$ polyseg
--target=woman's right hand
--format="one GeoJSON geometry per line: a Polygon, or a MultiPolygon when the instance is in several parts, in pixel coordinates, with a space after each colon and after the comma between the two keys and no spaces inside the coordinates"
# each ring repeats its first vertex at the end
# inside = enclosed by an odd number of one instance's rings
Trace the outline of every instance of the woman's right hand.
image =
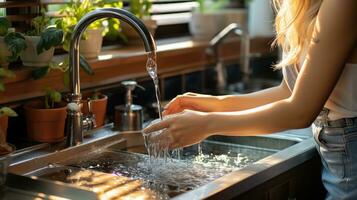
{"type": "Polygon", "coordinates": [[[201,94],[193,93],[189,92],[182,95],[179,95],[172,100],[165,106],[165,111],[164,109],[163,115],[169,115],[182,112],[182,111],[186,109],[204,112],[211,112],[216,111],[219,104],[219,100],[216,96],[201,94]]]}

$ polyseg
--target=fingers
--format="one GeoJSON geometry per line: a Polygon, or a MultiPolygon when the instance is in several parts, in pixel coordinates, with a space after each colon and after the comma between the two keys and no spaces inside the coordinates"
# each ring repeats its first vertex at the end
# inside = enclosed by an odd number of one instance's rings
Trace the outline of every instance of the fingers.
{"type": "Polygon", "coordinates": [[[201,94],[190,92],[188,92],[183,95],[185,96],[197,96],[201,94]]]}
{"type": "Polygon", "coordinates": [[[164,108],[165,109],[166,109],[173,106],[175,104],[179,103],[181,104],[186,102],[180,102],[186,100],[190,100],[191,98],[189,97],[196,97],[200,95],[201,94],[196,93],[188,92],[182,95],[179,95],[177,96],[168,103],[164,108]]]}
{"type": "Polygon", "coordinates": [[[167,119],[165,119],[157,123],[155,123],[150,125],[144,129],[143,128],[143,133],[145,134],[149,134],[149,133],[161,130],[165,128],[168,128],[169,126],[169,121],[171,120],[167,119]]]}
{"type": "Polygon", "coordinates": [[[151,144],[156,146],[156,149],[164,149],[169,148],[170,150],[175,149],[176,149],[182,146],[179,140],[176,140],[180,138],[175,138],[173,134],[167,129],[163,129],[161,133],[157,134],[153,134],[150,138],[151,144]]]}
{"type": "Polygon", "coordinates": [[[175,105],[179,103],[179,99],[183,96],[181,95],[179,95],[177,96],[168,103],[164,108],[165,109],[167,109],[171,107],[175,107],[175,105]]]}
{"type": "Polygon", "coordinates": [[[150,138],[151,143],[156,146],[160,149],[161,148],[170,148],[171,144],[175,144],[175,140],[173,136],[169,131],[168,129],[164,129],[163,131],[158,134],[154,134],[149,136],[150,138]]]}
{"type": "Polygon", "coordinates": [[[197,106],[194,99],[197,97],[190,94],[186,94],[184,95],[180,95],[176,97],[169,103],[167,105],[164,109],[166,110],[162,113],[165,115],[168,115],[177,113],[181,112],[185,109],[191,109],[195,110],[195,106],[196,108],[197,106]]]}

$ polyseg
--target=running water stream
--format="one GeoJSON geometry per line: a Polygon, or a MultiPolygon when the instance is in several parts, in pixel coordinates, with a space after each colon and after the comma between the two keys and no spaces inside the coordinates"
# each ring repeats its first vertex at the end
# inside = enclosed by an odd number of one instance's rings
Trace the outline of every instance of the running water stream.
{"type": "Polygon", "coordinates": [[[149,53],[146,65],[146,68],[149,75],[152,79],[154,84],[155,89],[155,93],[158,109],[159,117],[162,121],[162,113],[161,96],[159,86],[159,80],[157,74],[157,64],[155,56],[155,54],[151,53],[149,53]]]}
{"type": "MultiPolygon", "coordinates": [[[[166,161],[170,156],[170,153],[168,147],[170,143],[170,138],[167,138],[163,141],[154,141],[150,140],[150,137],[157,135],[162,133],[162,131],[158,131],[158,132],[148,135],[143,134],[145,145],[145,146],[150,157],[153,161],[151,162],[153,162],[158,158],[162,158],[166,161]]],[[[152,79],[154,84],[156,100],[157,102],[159,117],[159,121],[163,120],[162,111],[161,96],[159,84],[159,79],[157,73],[157,64],[155,54],[151,53],[149,53],[146,65],[146,68],[149,75],[152,79]]],[[[183,150],[177,149],[173,151],[177,155],[177,159],[178,158],[182,157],[180,155],[182,151],[183,150]]]]}

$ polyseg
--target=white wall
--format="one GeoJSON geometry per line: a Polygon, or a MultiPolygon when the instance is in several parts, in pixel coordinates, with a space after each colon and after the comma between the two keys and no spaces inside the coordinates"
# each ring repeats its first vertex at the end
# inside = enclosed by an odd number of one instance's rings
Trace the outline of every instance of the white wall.
{"type": "Polygon", "coordinates": [[[271,0],[254,0],[250,3],[249,8],[249,22],[248,26],[250,34],[252,37],[259,36],[273,36],[274,34],[273,21],[273,10],[271,4],[271,0]]]}

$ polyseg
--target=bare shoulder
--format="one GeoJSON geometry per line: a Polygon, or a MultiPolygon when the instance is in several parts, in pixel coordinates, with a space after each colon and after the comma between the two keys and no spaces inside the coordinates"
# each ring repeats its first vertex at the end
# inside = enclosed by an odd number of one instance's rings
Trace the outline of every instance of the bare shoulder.
{"type": "Polygon", "coordinates": [[[317,15],[311,42],[309,43],[306,57],[298,77],[290,100],[296,106],[297,112],[303,112],[309,122],[313,121],[321,110],[334,88],[343,70],[345,65],[355,48],[357,41],[357,28],[356,24],[357,14],[357,0],[323,0],[319,11],[317,15]]]}
{"type": "MultiPolygon", "coordinates": [[[[356,38],[357,30],[357,0],[323,0],[320,10],[319,17],[317,21],[317,29],[319,29],[319,23],[324,27],[328,27],[329,30],[329,35],[333,35],[335,33],[339,34],[340,41],[347,37],[356,38]],[[338,31],[338,29],[345,30],[344,32],[338,31]],[[330,27],[334,27],[335,30],[329,28],[330,27]]],[[[347,60],[347,62],[352,63],[357,63],[357,43],[355,40],[347,60]]],[[[320,39],[318,35],[315,35],[312,40],[312,42],[320,43],[320,39]]]]}

